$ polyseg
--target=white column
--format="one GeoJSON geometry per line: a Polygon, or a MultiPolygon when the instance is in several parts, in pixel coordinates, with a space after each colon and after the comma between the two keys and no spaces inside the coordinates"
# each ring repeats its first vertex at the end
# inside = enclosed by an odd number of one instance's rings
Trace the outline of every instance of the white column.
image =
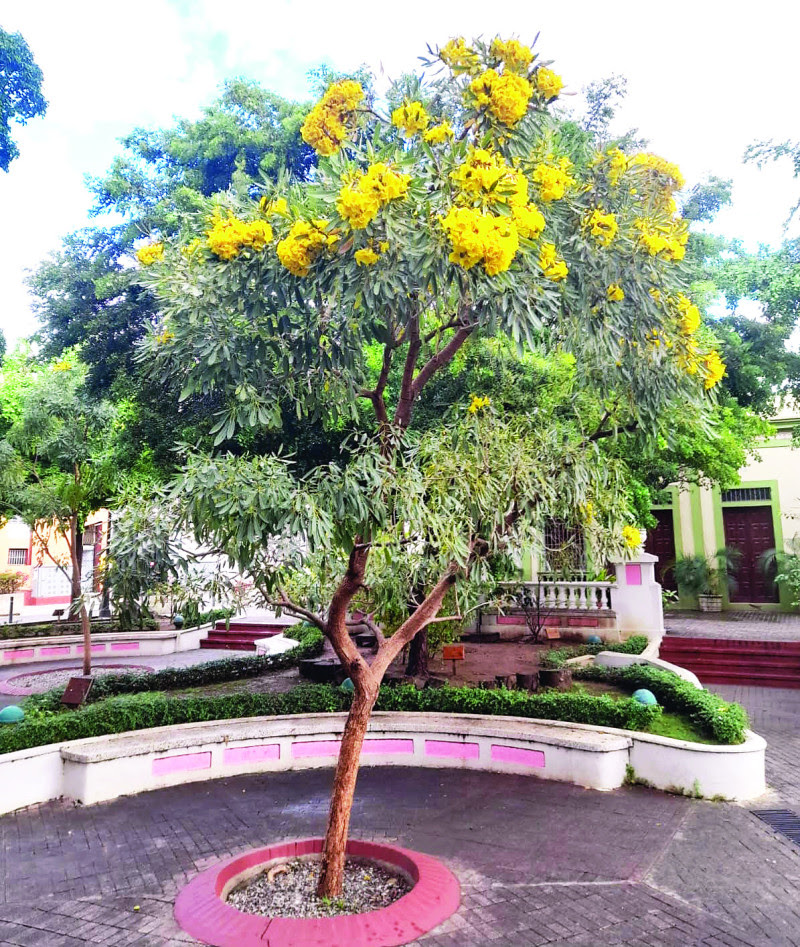
{"type": "Polygon", "coordinates": [[[649,638],[664,634],[664,626],[661,587],[655,580],[654,567],[659,557],[643,552],[637,552],[632,559],[613,561],[616,574],[616,583],[611,586],[611,607],[616,613],[619,632],[647,634],[649,638]]]}

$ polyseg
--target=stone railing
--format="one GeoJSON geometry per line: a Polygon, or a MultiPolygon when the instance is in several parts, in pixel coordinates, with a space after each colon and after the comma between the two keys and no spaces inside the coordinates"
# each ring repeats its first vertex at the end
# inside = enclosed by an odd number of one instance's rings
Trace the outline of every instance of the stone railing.
{"type": "Polygon", "coordinates": [[[538,594],[541,608],[549,610],[556,609],[589,610],[611,610],[611,583],[606,581],[543,581],[522,583],[523,591],[534,608],[538,594]]]}

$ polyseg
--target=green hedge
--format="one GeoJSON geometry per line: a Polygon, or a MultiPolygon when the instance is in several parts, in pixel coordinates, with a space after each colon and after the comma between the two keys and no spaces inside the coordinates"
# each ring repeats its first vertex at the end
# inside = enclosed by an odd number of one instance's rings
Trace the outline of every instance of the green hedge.
{"type": "MultiPolygon", "coordinates": [[[[158,693],[132,694],[110,698],[75,711],[53,712],[34,710],[29,720],[0,728],[0,754],[63,741],[185,723],[246,717],[345,711],[352,697],[329,685],[302,685],[285,694],[241,693],[216,697],[171,698],[158,693]]],[[[556,691],[537,694],[502,689],[450,688],[417,690],[412,685],[382,688],[376,706],[377,710],[464,713],[517,716],[574,722],[645,731],[661,713],[660,707],[644,706],[630,699],[616,701],[609,697],[556,691]]]]}
{"type": "Polygon", "coordinates": [[[633,665],[616,669],[593,666],[573,670],[573,678],[606,682],[630,691],[645,688],[651,691],[666,711],[685,715],[704,733],[718,742],[725,744],[736,744],[744,742],[748,720],[746,712],[740,705],[727,702],[709,691],[700,689],[669,671],[643,665],[633,665]]]}
{"type": "MultiPolygon", "coordinates": [[[[292,634],[300,643],[296,648],[278,655],[228,658],[210,661],[186,667],[170,667],[152,672],[132,672],[121,674],[103,674],[95,679],[89,698],[91,703],[117,695],[190,688],[245,679],[258,676],[267,672],[294,666],[304,659],[321,653],[323,646],[322,632],[314,626],[304,623],[293,628],[292,634]]],[[[24,703],[25,709],[56,710],[60,705],[63,688],[56,688],[43,694],[31,696],[24,703]]]]}
{"type": "MultiPolygon", "coordinates": [[[[81,635],[81,627],[80,623],[70,619],[65,621],[51,621],[19,624],[19,623],[7,624],[0,626],[0,639],[5,640],[72,635],[81,635]]],[[[128,628],[122,629],[117,619],[92,619],[91,625],[93,634],[127,631],[133,630],[128,628]]],[[[144,623],[144,630],[158,630],[158,623],[154,621],[149,621],[144,623]]],[[[134,629],[138,631],[143,629],[134,629]]]]}
{"type": "Polygon", "coordinates": [[[648,638],[644,635],[635,635],[624,642],[611,644],[605,643],[587,644],[557,648],[547,652],[542,658],[541,667],[555,669],[563,666],[568,659],[588,655],[594,655],[604,651],[611,651],[629,654],[641,654],[648,645],[648,638]]]}

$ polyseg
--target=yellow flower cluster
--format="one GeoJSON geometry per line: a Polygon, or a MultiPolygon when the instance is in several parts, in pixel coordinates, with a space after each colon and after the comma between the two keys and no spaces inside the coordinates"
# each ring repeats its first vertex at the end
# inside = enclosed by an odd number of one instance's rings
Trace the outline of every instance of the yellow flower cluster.
{"type": "Polygon", "coordinates": [[[61,360],[54,363],[52,367],[52,371],[57,373],[71,370],[73,366],[71,362],[67,360],[61,360]]]}
{"type": "Polygon", "coordinates": [[[420,132],[424,132],[431,120],[422,103],[414,101],[403,105],[394,110],[391,117],[392,123],[403,131],[404,137],[409,138],[420,132]]]}
{"type": "Polygon", "coordinates": [[[624,291],[620,285],[616,283],[608,285],[606,296],[609,301],[617,302],[622,300],[625,296],[624,291]]]}
{"type": "Polygon", "coordinates": [[[508,269],[519,247],[518,232],[515,224],[510,218],[493,216],[471,208],[453,208],[440,220],[452,244],[452,251],[449,256],[449,261],[468,269],[482,261],[487,275],[495,275],[508,269]]]}
{"type": "Polygon", "coordinates": [[[725,373],[726,367],[719,354],[716,350],[712,350],[703,358],[704,380],[704,386],[706,390],[710,389],[720,382],[725,373]]]}
{"type": "Polygon", "coordinates": [[[316,219],[312,221],[297,220],[292,226],[286,238],[277,243],[277,254],[282,265],[296,276],[306,276],[311,266],[322,251],[335,245],[339,238],[336,233],[328,231],[328,221],[324,219],[316,219]]]}
{"type": "Polygon", "coordinates": [[[284,217],[288,216],[289,211],[287,202],[285,198],[281,197],[271,200],[264,196],[259,203],[260,210],[267,216],[280,216],[284,217]]]}
{"type": "Polygon", "coordinates": [[[467,46],[463,37],[459,37],[450,40],[446,45],[439,50],[439,57],[451,70],[455,75],[471,71],[477,67],[479,60],[476,52],[471,47],[467,46]]]}
{"type": "Polygon", "coordinates": [[[568,187],[575,185],[575,179],[569,174],[569,170],[572,166],[571,161],[564,156],[558,164],[550,163],[540,163],[535,167],[532,177],[533,181],[539,185],[541,199],[548,203],[563,198],[568,187]]]}
{"type": "Polygon", "coordinates": [[[545,218],[534,204],[528,204],[523,206],[519,205],[514,205],[512,209],[512,217],[517,228],[519,235],[525,238],[531,239],[535,239],[541,234],[545,227],[545,218]]]}
{"type": "Polygon", "coordinates": [[[469,413],[474,415],[482,411],[491,404],[491,399],[487,396],[480,396],[472,395],[470,404],[467,410],[469,413]]]}
{"type": "Polygon", "coordinates": [[[491,43],[490,54],[503,63],[506,70],[511,72],[526,73],[529,66],[535,57],[532,50],[527,46],[514,39],[504,41],[497,37],[491,43]]]}
{"type": "Polygon", "coordinates": [[[628,167],[628,157],[618,148],[612,148],[603,153],[599,153],[595,159],[594,164],[601,164],[605,166],[607,176],[609,183],[612,187],[616,187],[628,167]]]}
{"type": "Polygon", "coordinates": [[[616,235],[618,230],[618,226],[616,218],[613,213],[605,213],[599,208],[595,208],[584,220],[584,227],[600,246],[608,247],[616,235]]]}
{"type": "Polygon", "coordinates": [[[306,118],[301,128],[302,139],[321,155],[329,156],[337,152],[347,138],[348,128],[354,124],[354,113],[364,96],[361,84],[353,80],[344,80],[331,85],[321,100],[312,110],[306,118]]]}
{"type": "Polygon", "coordinates": [[[528,197],[528,182],[523,174],[509,167],[501,154],[484,149],[472,149],[469,153],[465,161],[452,172],[450,176],[469,199],[476,198],[486,203],[507,203],[513,206],[525,205],[528,197]]]}
{"type": "Polygon", "coordinates": [[[354,177],[340,189],[336,205],[340,215],[348,221],[353,229],[363,229],[376,217],[380,208],[390,201],[404,197],[408,189],[410,176],[398,173],[389,165],[382,163],[375,163],[369,167],[365,173],[354,177]]]}
{"type": "Polygon", "coordinates": [[[204,245],[204,241],[199,237],[194,237],[188,244],[183,247],[181,251],[185,258],[190,259],[190,260],[200,253],[204,245]]]}
{"type": "Polygon", "coordinates": [[[655,154],[642,152],[634,155],[629,162],[629,167],[632,169],[640,168],[653,171],[669,179],[672,185],[679,190],[684,186],[685,181],[677,165],[667,161],[663,158],[655,154]]]}
{"type": "Polygon", "coordinates": [[[144,245],[137,251],[136,256],[140,264],[147,266],[163,259],[164,251],[164,245],[160,242],[144,245]]]}
{"type": "Polygon", "coordinates": [[[529,81],[523,77],[512,73],[499,74],[493,69],[488,69],[470,83],[469,90],[475,107],[479,109],[487,108],[492,115],[505,125],[513,126],[526,114],[533,89],[529,81]]]}
{"type": "Polygon", "coordinates": [[[428,130],[423,136],[426,143],[434,145],[442,144],[446,141],[454,136],[454,132],[449,121],[445,121],[428,130]]]}
{"type": "Polygon", "coordinates": [[[626,547],[630,549],[635,549],[642,545],[641,531],[637,528],[630,525],[625,525],[622,529],[622,537],[626,547]]]}
{"type": "Polygon", "coordinates": [[[701,316],[698,307],[687,297],[683,293],[679,293],[673,302],[678,313],[678,319],[680,331],[687,336],[693,335],[701,323],[701,316]]]}
{"type": "Polygon", "coordinates": [[[564,260],[558,256],[556,249],[554,244],[545,242],[541,245],[539,259],[539,264],[545,277],[552,281],[557,282],[566,278],[568,274],[568,268],[564,260]]]}
{"type": "Polygon", "coordinates": [[[380,254],[370,247],[360,249],[355,252],[355,257],[356,263],[360,266],[370,266],[377,262],[380,257],[380,254]]]}
{"type": "Polygon", "coordinates": [[[273,238],[273,232],[271,226],[263,220],[251,221],[244,221],[233,216],[225,218],[214,216],[212,223],[212,227],[206,234],[209,247],[212,252],[223,260],[230,260],[236,257],[244,247],[250,247],[257,251],[263,250],[267,243],[271,242],[273,238]]]}
{"type": "Polygon", "coordinates": [[[640,233],[639,240],[651,257],[662,253],[665,259],[677,262],[683,259],[685,255],[685,248],[688,238],[688,231],[681,221],[669,226],[655,223],[646,219],[639,218],[634,222],[640,233]]]}
{"type": "Polygon", "coordinates": [[[590,500],[586,500],[585,503],[581,504],[579,508],[581,512],[586,525],[592,525],[595,521],[595,508],[593,502],[590,500]]]}
{"type": "Polygon", "coordinates": [[[545,67],[541,67],[535,71],[534,80],[537,90],[543,97],[547,101],[557,97],[560,93],[563,87],[563,81],[562,77],[553,71],[545,67]]]}
{"type": "Polygon", "coordinates": [[[160,334],[156,336],[156,340],[159,345],[165,345],[175,338],[174,333],[170,330],[165,328],[160,334]]]}

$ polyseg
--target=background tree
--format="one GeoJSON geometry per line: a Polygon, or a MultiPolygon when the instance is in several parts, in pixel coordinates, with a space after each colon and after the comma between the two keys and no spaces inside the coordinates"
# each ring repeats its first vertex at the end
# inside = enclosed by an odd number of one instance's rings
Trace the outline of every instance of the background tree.
{"type": "Polygon", "coordinates": [[[20,153],[11,135],[11,121],[24,125],[31,118],[44,115],[48,105],[41,92],[43,76],[24,38],[18,33],[9,33],[0,28],[0,169],[7,172],[10,164],[20,153]]]}
{"type": "Polygon", "coordinates": [[[205,215],[187,219],[178,241],[154,243],[140,251],[148,285],[158,296],[162,321],[144,342],[145,353],[162,379],[179,378],[185,396],[223,394],[213,429],[218,446],[241,430],[281,430],[286,406],[328,429],[350,431],[344,456],[300,472],[284,452],[258,456],[191,453],[173,490],[197,541],[224,552],[254,580],[265,601],[315,623],[329,639],[355,686],[334,781],[319,893],[334,896],[340,888],[351,806],[364,732],[385,671],[406,645],[444,609],[457,617],[535,540],[546,516],[582,517],[602,552],[636,543],[622,464],[602,450],[603,442],[628,427],[670,440],[664,412],[670,405],[697,405],[699,424],[708,425],[701,407],[725,370],[688,297],[681,266],[688,232],[671,199],[682,182],[677,168],[657,156],[594,148],[587,135],[567,135],[547,107],[560,93],[562,80],[521,43],[497,40],[470,46],[456,39],[437,51],[431,64],[449,68],[382,119],[355,81],[334,82],[304,121],[302,133],[323,157],[312,185],[271,188],[258,203],[240,192],[210,204],[205,215]],[[480,391],[422,430],[414,428],[415,412],[470,340],[495,334],[520,348],[572,356],[576,391],[602,391],[594,418],[576,435],[574,416],[539,424],[535,413],[509,414],[480,391]],[[354,604],[371,615],[379,649],[369,664],[350,641],[346,617],[354,604]],[[369,431],[362,429],[364,405],[373,412],[369,431]]]}
{"type": "Polygon", "coordinates": [[[20,517],[29,525],[43,553],[71,582],[71,613],[79,615],[84,639],[83,672],[91,674],[90,617],[82,587],[83,532],[87,516],[103,506],[113,489],[119,457],[114,455],[119,433],[115,411],[109,403],[89,400],[84,389],[85,367],[73,359],[62,359],[42,368],[19,358],[12,367],[5,363],[0,397],[6,430],[0,444],[0,506],[4,515],[20,517]],[[64,541],[69,553],[68,563],[58,555],[58,540],[64,541]]]}

